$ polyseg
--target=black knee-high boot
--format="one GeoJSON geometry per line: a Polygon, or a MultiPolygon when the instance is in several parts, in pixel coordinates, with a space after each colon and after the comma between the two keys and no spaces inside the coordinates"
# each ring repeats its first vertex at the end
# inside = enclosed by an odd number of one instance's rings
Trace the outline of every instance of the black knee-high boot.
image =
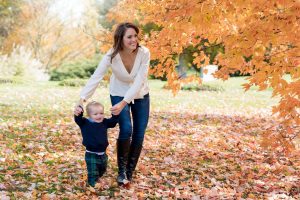
{"type": "Polygon", "coordinates": [[[117,156],[118,170],[118,174],[117,181],[119,185],[124,184],[128,181],[126,174],[126,168],[128,157],[129,150],[130,146],[130,139],[123,140],[117,139],[117,156]]]}
{"type": "Polygon", "coordinates": [[[130,182],[131,181],[133,173],[135,169],[143,146],[143,142],[138,142],[140,143],[132,143],[130,147],[128,159],[127,166],[127,170],[126,172],[127,178],[130,182]]]}

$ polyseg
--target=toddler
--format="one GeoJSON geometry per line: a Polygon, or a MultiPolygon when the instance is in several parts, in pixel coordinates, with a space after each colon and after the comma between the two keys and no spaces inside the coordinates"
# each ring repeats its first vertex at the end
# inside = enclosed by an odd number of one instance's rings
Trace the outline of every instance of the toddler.
{"type": "Polygon", "coordinates": [[[85,156],[85,160],[87,168],[88,176],[88,184],[93,187],[94,187],[98,179],[105,173],[107,166],[107,162],[108,158],[106,152],[108,145],[107,129],[115,127],[118,122],[118,116],[114,115],[108,119],[104,118],[104,108],[102,104],[98,102],[94,101],[87,104],[86,108],[87,114],[89,118],[83,117],[83,108],[81,107],[82,111],[79,115],[74,112],[75,123],[80,127],[83,139],[82,143],[86,149],[85,156]]]}

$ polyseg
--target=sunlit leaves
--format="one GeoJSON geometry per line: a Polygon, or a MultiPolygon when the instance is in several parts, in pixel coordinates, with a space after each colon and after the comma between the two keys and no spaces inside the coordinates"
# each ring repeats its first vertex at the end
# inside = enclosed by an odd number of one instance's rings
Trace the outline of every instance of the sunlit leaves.
{"type": "MultiPolygon", "coordinates": [[[[274,89],[273,95],[278,96],[289,101],[300,101],[298,96],[290,97],[290,93],[294,93],[299,90],[293,83],[298,82],[300,77],[299,68],[299,48],[300,44],[299,37],[299,18],[300,2],[291,0],[285,1],[259,1],[255,0],[247,1],[231,1],[225,0],[221,1],[171,0],[172,1],[124,0],[109,14],[109,18],[119,21],[133,20],[132,16],[142,25],[153,22],[161,26],[162,30],[152,35],[147,40],[147,45],[151,50],[154,59],[158,59],[162,62],[169,56],[173,54],[179,54],[189,45],[197,45],[199,42],[198,38],[206,38],[211,42],[217,41],[223,43],[225,47],[225,54],[217,57],[218,64],[222,67],[220,71],[216,73],[216,76],[223,79],[227,79],[229,73],[233,73],[238,70],[244,73],[250,73],[249,83],[245,89],[255,86],[259,86],[259,90],[264,90],[270,87],[274,89]],[[292,77],[288,84],[284,83],[283,75],[288,74],[292,77]],[[243,57],[251,57],[251,60],[245,63],[243,57]],[[135,13],[128,15],[127,10],[135,13]]],[[[299,108],[297,103],[294,108],[284,106],[282,100],[273,113],[279,113],[285,123],[289,124],[298,123],[299,119],[299,108]],[[298,113],[296,116],[291,113],[298,113]]],[[[207,61],[201,53],[195,56],[194,62],[197,66],[207,64],[207,61]]],[[[168,68],[167,73],[173,73],[172,65],[158,65],[156,70],[151,72],[160,74],[163,68],[168,68]]],[[[170,74],[169,85],[174,85],[174,91],[178,87],[172,82],[179,82],[170,74]]]]}

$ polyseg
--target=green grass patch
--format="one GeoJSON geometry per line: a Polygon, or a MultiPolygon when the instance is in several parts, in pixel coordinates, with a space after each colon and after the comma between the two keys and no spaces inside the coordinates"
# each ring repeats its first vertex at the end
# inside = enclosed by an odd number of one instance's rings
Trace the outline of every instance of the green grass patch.
{"type": "Polygon", "coordinates": [[[54,160],[48,160],[44,162],[45,164],[49,166],[53,166],[55,162],[54,160]]]}
{"type": "Polygon", "coordinates": [[[81,79],[66,79],[59,82],[60,87],[61,86],[65,86],[76,87],[84,86],[86,84],[87,80],[81,79]]]}
{"type": "Polygon", "coordinates": [[[21,84],[25,82],[25,80],[19,77],[0,77],[0,84],[21,84]]]}
{"type": "Polygon", "coordinates": [[[4,179],[5,175],[4,174],[0,174],[0,182],[3,182],[5,178],[4,179]]]}
{"type": "MultiPolygon", "coordinates": [[[[166,82],[158,80],[149,80],[151,104],[152,110],[164,110],[168,111],[174,108],[182,108],[187,111],[200,112],[211,108],[216,109],[235,111],[261,109],[269,109],[279,101],[275,98],[271,98],[271,91],[263,91],[259,92],[253,89],[245,92],[241,85],[246,82],[245,77],[237,77],[231,78],[227,81],[217,80],[205,83],[201,86],[194,86],[192,87],[203,88],[193,92],[184,90],[179,91],[175,96],[170,90],[162,89],[166,82]]],[[[2,114],[1,120],[6,121],[17,119],[24,119],[30,116],[49,119],[55,119],[67,115],[71,115],[73,106],[78,100],[82,86],[69,87],[69,86],[62,87],[58,85],[59,82],[52,82],[41,82],[22,84],[10,84],[9,87],[5,84],[0,84],[0,110],[2,114]]],[[[95,100],[100,101],[104,104],[106,114],[108,114],[108,108],[111,106],[108,87],[99,87],[93,96],[90,100],[95,100]]]]}
{"type": "Polygon", "coordinates": [[[201,85],[195,84],[191,83],[193,84],[189,84],[182,86],[181,90],[194,91],[220,91],[218,92],[224,91],[224,88],[223,87],[218,85],[202,84],[201,85]]]}

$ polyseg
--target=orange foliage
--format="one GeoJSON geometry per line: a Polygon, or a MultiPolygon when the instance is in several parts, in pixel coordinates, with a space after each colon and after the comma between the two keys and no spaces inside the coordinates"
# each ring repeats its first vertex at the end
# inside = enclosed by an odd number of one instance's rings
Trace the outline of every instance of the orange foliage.
{"type": "Polygon", "coordinates": [[[24,4],[21,8],[21,12],[19,20],[19,26],[16,26],[15,28],[4,42],[3,49],[5,53],[10,53],[15,45],[19,45],[24,46],[32,50],[33,56],[41,61],[44,65],[46,69],[57,67],[66,61],[92,56],[96,51],[94,39],[84,32],[82,28],[70,25],[72,19],[70,18],[68,22],[64,22],[55,15],[51,14],[49,10],[50,3],[46,1],[35,1],[24,4]]]}
{"type": "MultiPolygon", "coordinates": [[[[142,25],[149,23],[155,23],[161,27],[161,31],[153,31],[145,37],[146,44],[151,50],[152,59],[158,59],[162,64],[157,65],[151,72],[158,75],[166,71],[169,85],[176,91],[179,87],[178,78],[174,69],[175,61],[171,59],[172,55],[181,53],[186,46],[198,44],[200,38],[206,38],[211,42],[224,43],[226,53],[217,55],[217,64],[223,67],[215,75],[219,78],[226,80],[232,72],[239,70],[243,73],[250,73],[249,82],[243,86],[246,90],[253,86],[258,86],[260,91],[269,88],[273,88],[273,96],[279,96],[280,100],[279,104],[273,108],[273,112],[278,113],[286,125],[300,124],[300,83],[299,32],[300,2],[292,0],[281,1],[273,0],[253,0],[245,1],[239,0],[233,1],[225,0],[217,1],[211,0],[207,1],[185,0],[126,0],[120,2],[107,16],[117,22],[137,20],[142,25]],[[286,81],[283,76],[290,74],[291,80],[286,81]],[[244,58],[252,55],[252,59],[247,63],[244,58]]],[[[206,58],[204,54],[195,55],[194,64],[200,65],[200,61],[206,58]]]]}

